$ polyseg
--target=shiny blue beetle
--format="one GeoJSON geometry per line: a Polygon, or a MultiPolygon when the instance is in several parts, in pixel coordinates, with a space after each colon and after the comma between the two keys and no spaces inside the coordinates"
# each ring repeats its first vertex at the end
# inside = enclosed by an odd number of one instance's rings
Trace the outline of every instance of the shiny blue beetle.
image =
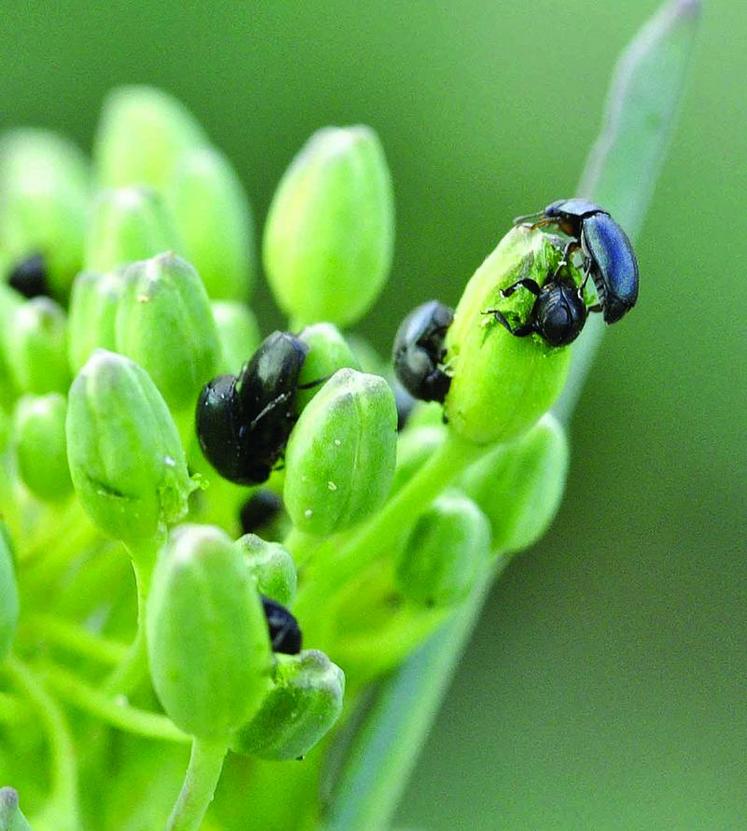
{"type": "Polygon", "coordinates": [[[621,227],[603,208],[588,200],[573,198],[554,201],[542,211],[516,219],[513,224],[523,224],[533,220],[532,227],[554,225],[573,240],[565,247],[564,260],[576,249],[580,248],[585,259],[585,273],[594,280],[599,303],[588,311],[601,311],[606,323],[610,324],[619,320],[635,305],[638,296],[639,276],[637,260],[629,239],[621,227]]]}

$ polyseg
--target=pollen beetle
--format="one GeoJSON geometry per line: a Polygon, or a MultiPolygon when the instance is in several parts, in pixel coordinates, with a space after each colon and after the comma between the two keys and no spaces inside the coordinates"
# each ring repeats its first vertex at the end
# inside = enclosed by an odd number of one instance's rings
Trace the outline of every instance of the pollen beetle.
{"type": "Polygon", "coordinates": [[[551,346],[566,346],[577,338],[584,326],[588,312],[583,297],[583,286],[579,287],[572,281],[555,275],[541,287],[534,280],[526,278],[518,281],[501,292],[504,297],[510,297],[520,286],[534,294],[536,299],[527,322],[517,327],[512,327],[504,315],[497,309],[488,310],[484,314],[491,314],[512,334],[518,337],[524,337],[534,333],[541,335],[551,346]]]}
{"type": "Polygon", "coordinates": [[[41,254],[35,254],[18,263],[13,267],[8,276],[8,282],[11,287],[24,296],[29,299],[40,296],[49,296],[46,262],[41,254]]]}
{"type": "Polygon", "coordinates": [[[284,606],[265,596],[261,596],[264,611],[267,622],[269,635],[273,652],[293,655],[299,653],[302,648],[302,632],[295,617],[284,606]]]}
{"type": "Polygon", "coordinates": [[[282,454],[296,419],[295,401],[299,375],[308,350],[304,343],[289,333],[276,331],[265,339],[249,361],[242,368],[238,376],[222,375],[210,381],[203,389],[198,400],[196,412],[196,431],[205,457],[224,478],[239,484],[258,484],[267,480],[274,466],[282,454]]]}
{"type": "Polygon", "coordinates": [[[453,310],[440,302],[432,300],[418,306],[403,320],[396,333],[393,348],[393,363],[396,376],[405,389],[418,400],[443,402],[451,382],[451,377],[442,369],[446,352],[444,343],[447,331],[453,321],[453,310]]]}
{"type": "Polygon", "coordinates": [[[566,248],[564,259],[575,249],[580,247],[585,260],[585,271],[594,281],[599,302],[597,306],[592,306],[588,311],[601,311],[607,324],[615,323],[634,306],[638,296],[639,276],[637,260],[630,241],[621,227],[603,208],[588,200],[573,198],[554,201],[540,212],[515,219],[513,224],[522,224],[533,220],[532,227],[554,225],[573,240],[566,248]]]}
{"type": "Polygon", "coordinates": [[[243,534],[255,533],[273,521],[283,509],[281,498],[271,490],[261,489],[255,492],[242,506],[240,510],[240,521],[243,534]]]}

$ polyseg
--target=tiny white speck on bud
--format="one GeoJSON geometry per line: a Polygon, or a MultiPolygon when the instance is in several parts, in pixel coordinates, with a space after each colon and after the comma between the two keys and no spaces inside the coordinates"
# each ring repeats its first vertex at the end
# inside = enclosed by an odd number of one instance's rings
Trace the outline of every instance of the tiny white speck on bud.
{"type": "Polygon", "coordinates": [[[304,511],[304,516],[308,519],[310,519],[313,515],[313,510],[309,508],[304,511]]]}
{"type": "Polygon", "coordinates": [[[337,485],[332,481],[327,481],[327,486],[330,491],[336,491],[337,489],[337,485]]]}

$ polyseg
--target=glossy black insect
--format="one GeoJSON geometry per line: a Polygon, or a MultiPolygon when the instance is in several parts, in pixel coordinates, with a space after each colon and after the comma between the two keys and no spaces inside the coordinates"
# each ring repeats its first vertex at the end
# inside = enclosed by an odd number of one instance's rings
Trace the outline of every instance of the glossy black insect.
{"type": "Polygon", "coordinates": [[[444,343],[447,331],[453,320],[453,310],[438,301],[432,300],[418,306],[403,320],[396,333],[393,348],[393,363],[396,376],[402,385],[414,398],[425,401],[443,401],[449,389],[451,378],[443,369],[443,363],[446,353],[444,343]]]}
{"type": "Polygon", "coordinates": [[[269,598],[262,596],[262,601],[273,651],[285,654],[298,654],[302,648],[302,632],[295,617],[285,607],[269,598]]]}
{"type": "Polygon", "coordinates": [[[399,381],[394,380],[392,384],[397,411],[397,430],[400,431],[404,429],[416,403],[416,399],[405,389],[399,381]]]}
{"type": "Polygon", "coordinates": [[[635,305],[638,296],[639,276],[637,260],[629,239],[621,227],[603,208],[587,200],[574,198],[554,201],[542,211],[514,220],[515,224],[525,223],[533,220],[533,227],[555,225],[564,233],[572,238],[564,253],[565,261],[574,249],[581,248],[585,261],[585,271],[594,281],[599,301],[598,305],[590,307],[588,311],[601,311],[607,324],[616,322],[635,305]]]}
{"type": "Polygon", "coordinates": [[[510,297],[520,286],[535,295],[536,299],[527,322],[517,327],[512,327],[502,312],[496,309],[487,310],[485,314],[493,314],[496,320],[517,337],[523,337],[535,333],[540,335],[552,346],[564,346],[572,342],[580,334],[587,318],[588,311],[583,298],[583,286],[579,287],[569,279],[560,278],[556,274],[541,287],[534,280],[526,278],[518,281],[501,292],[504,297],[510,297]]]}
{"type": "Polygon", "coordinates": [[[283,452],[296,418],[295,403],[299,375],[308,350],[304,343],[289,333],[276,331],[266,338],[251,358],[242,368],[238,376],[224,375],[211,380],[201,391],[196,410],[196,431],[204,454],[212,466],[225,478],[239,484],[258,484],[266,481],[283,452]]]}
{"type": "Polygon", "coordinates": [[[12,269],[8,277],[8,282],[11,287],[24,296],[29,299],[40,296],[49,296],[49,291],[46,262],[41,254],[35,254],[16,264],[12,269]]]}
{"type": "Polygon", "coordinates": [[[270,490],[262,489],[255,492],[242,506],[240,510],[240,520],[243,534],[255,533],[267,525],[275,519],[283,508],[282,500],[277,494],[270,490]]]}

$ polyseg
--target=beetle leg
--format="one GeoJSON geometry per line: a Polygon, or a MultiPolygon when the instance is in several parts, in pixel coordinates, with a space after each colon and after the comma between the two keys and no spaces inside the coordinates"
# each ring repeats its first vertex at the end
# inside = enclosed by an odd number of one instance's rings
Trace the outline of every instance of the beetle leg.
{"type": "Polygon", "coordinates": [[[513,335],[519,337],[525,337],[535,332],[533,324],[526,324],[513,328],[504,315],[498,309],[490,309],[483,313],[486,314],[493,314],[496,320],[513,335]]]}
{"type": "Polygon", "coordinates": [[[591,313],[591,312],[600,313],[604,311],[601,305],[602,304],[596,304],[587,308],[587,311],[591,313]]]}
{"type": "Polygon", "coordinates": [[[550,280],[555,280],[562,268],[569,264],[572,253],[580,247],[578,242],[575,240],[570,240],[565,246],[560,260],[550,280]]]}
{"type": "Polygon", "coordinates": [[[301,390],[310,389],[323,384],[333,376],[329,375],[312,381],[308,382],[304,384],[298,384],[297,389],[301,390]]]}
{"type": "Polygon", "coordinates": [[[510,297],[520,286],[526,289],[536,296],[539,296],[541,292],[540,286],[532,278],[524,278],[517,281],[513,284],[504,289],[500,290],[503,297],[510,297]]]}
{"type": "Polygon", "coordinates": [[[268,413],[273,411],[277,407],[283,404],[289,400],[292,395],[289,393],[282,393],[266,405],[249,424],[249,431],[253,430],[256,426],[268,413]]]}

